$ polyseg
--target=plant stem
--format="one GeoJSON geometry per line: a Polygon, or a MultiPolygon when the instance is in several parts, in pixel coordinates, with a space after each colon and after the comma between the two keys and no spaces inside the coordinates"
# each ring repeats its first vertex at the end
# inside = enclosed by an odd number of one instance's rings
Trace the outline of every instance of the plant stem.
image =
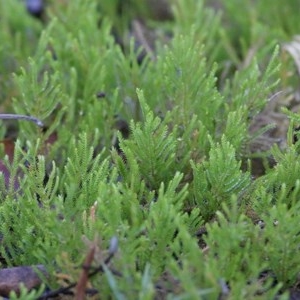
{"type": "Polygon", "coordinates": [[[25,115],[11,114],[0,114],[0,119],[6,119],[21,120],[25,120],[33,122],[38,126],[40,127],[44,127],[44,125],[42,121],[35,117],[25,115]]]}

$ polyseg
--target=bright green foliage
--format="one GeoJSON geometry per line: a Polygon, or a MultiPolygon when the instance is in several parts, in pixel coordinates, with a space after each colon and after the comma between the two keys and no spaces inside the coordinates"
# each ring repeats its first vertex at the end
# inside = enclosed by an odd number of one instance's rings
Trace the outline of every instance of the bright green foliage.
{"type": "Polygon", "coordinates": [[[1,13],[0,24],[1,29],[0,34],[1,45],[0,46],[0,56],[1,74],[0,81],[1,87],[0,91],[1,103],[5,103],[8,106],[11,101],[11,99],[16,93],[13,86],[11,73],[19,69],[19,65],[25,63],[29,55],[33,55],[37,43],[42,29],[41,24],[26,14],[25,9],[18,1],[0,1],[0,9],[1,13]]]}
{"type": "MultiPolygon", "coordinates": [[[[213,278],[218,278],[220,282],[227,283],[233,290],[232,299],[238,299],[242,298],[251,299],[258,293],[264,289],[268,289],[269,283],[258,282],[259,274],[267,269],[267,264],[260,259],[260,247],[263,241],[260,235],[260,227],[254,226],[250,219],[246,217],[238,211],[237,199],[233,197],[231,202],[232,206],[222,205],[223,213],[217,212],[218,221],[208,226],[208,237],[205,239],[209,247],[209,251],[206,263],[207,270],[213,278]]],[[[280,289],[280,284],[277,288],[270,292],[270,296],[275,294],[280,289]]]]}
{"type": "Polygon", "coordinates": [[[204,56],[201,44],[195,42],[189,39],[190,37],[179,36],[174,38],[173,43],[173,48],[168,54],[167,52],[163,69],[163,73],[166,77],[166,85],[164,88],[166,92],[167,99],[179,105],[180,109],[179,113],[182,117],[185,127],[188,123],[192,114],[197,114],[198,117],[210,131],[214,131],[214,121],[222,100],[221,96],[216,89],[215,84],[215,69],[213,66],[212,70],[208,70],[204,56]],[[198,61],[198,64],[193,64],[194,60],[198,61]],[[171,78],[169,74],[174,74],[171,78]]]}
{"type": "Polygon", "coordinates": [[[261,244],[261,250],[265,258],[269,268],[273,271],[278,281],[283,283],[287,286],[293,285],[296,281],[297,276],[299,276],[299,271],[298,267],[299,263],[299,256],[296,254],[299,248],[300,239],[298,227],[299,202],[289,209],[285,203],[280,203],[276,206],[273,206],[263,217],[265,224],[265,229],[263,233],[263,240],[265,244],[261,244]]]}
{"type": "Polygon", "coordinates": [[[43,293],[44,288],[45,290],[45,286],[43,285],[37,290],[28,291],[28,290],[22,283],[20,286],[20,293],[18,296],[16,292],[11,292],[9,296],[10,299],[29,300],[34,300],[41,296],[43,293]]]}
{"type": "Polygon", "coordinates": [[[271,59],[266,68],[263,74],[262,74],[258,65],[256,61],[246,68],[235,73],[233,80],[228,82],[224,92],[228,98],[228,104],[230,108],[236,110],[242,107],[247,107],[247,114],[245,120],[246,122],[248,118],[254,117],[262,108],[266,103],[268,99],[268,95],[273,88],[278,84],[278,79],[274,76],[278,76],[279,67],[278,62],[276,58],[278,54],[278,48],[276,48],[271,59]]]}
{"type": "MultiPolygon", "coordinates": [[[[278,201],[281,201],[285,203],[289,206],[294,205],[298,202],[299,195],[299,177],[300,167],[299,158],[299,154],[293,145],[283,156],[278,162],[278,164],[273,172],[268,175],[270,179],[269,181],[272,185],[271,186],[277,196],[278,201]]],[[[280,158],[275,156],[278,160],[280,158]]]]}
{"type": "MultiPolygon", "coordinates": [[[[175,26],[174,30],[175,36],[179,37],[182,36],[189,36],[190,39],[194,41],[195,44],[205,45],[205,49],[202,51],[205,51],[206,57],[210,63],[210,66],[214,62],[216,53],[218,53],[220,45],[221,44],[216,41],[218,37],[218,32],[220,25],[220,15],[216,14],[216,12],[209,8],[204,6],[204,1],[192,0],[179,0],[174,2],[174,17],[176,21],[174,25],[175,26]]],[[[192,75],[194,73],[191,71],[192,75]]]]}
{"type": "Polygon", "coordinates": [[[95,157],[93,157],[94,151],[93,147],[89,146],[88,140],[86,134],[83,134],[78,142],[73,139],[71,142],[71,149],[70,154],[73,159],[68,158],[64,170],[64,174],[62,178],[63,188],[65,191],[64,200],[66,205],[74,206],[75,205],[85,209],[92,205],[96,200],[99,193],[99,188],[101,187],[101,183],[107,180],[108,174],[108,167],[109,169],[108,161],[103,159],[101,154],[99,154],[95,157]]]}
{"type": "MultiPolygon", "coordinates": [[[[166,255],[170,255],[166,251],[168,246],[175,236],[178,229],[178,227],[174,225],[174,221],[177,216],[181,214],[180,212],[187,194],[185,188],[178,193],[175,192],[182,178],[182,175],[176,174],[173,180],[169,182],[169,185],[164,192],[164,185],[161,186],[158,196],[157,201],[153,202],[150,204],[148,220],[146,222],[146,228],[149,232],[148,236],[151,256],[154,258],[151,262],[155,273],[163,267],[166,255]],[[160,229],[164,228],[164,230],[160,229]]],[[[192,224],[195,226],[199,225],[200,219],[192,224]]]]}
{"type": "Polygon", "coordinates": [[[300,188],[299,174],[300,170],[299,158],[299,154],[296,150],[296,148],[293,144],[284,154],[277,148],[279,147],[274,147],[272,152],[275,158],[278,162],[274,169],[270,170],[268,174],[261,178],[258,183],[258,187],[255,192],[255,197],[262,200],[254,202],[255,209],[260,212],[260,213],[264,211],[266,204],[271,205],[282,203],[286,204],[288,207],[292,207],[299,202],[300,188]],[[268,203],[263,203],[264,200],[268,203]]]}
{"type": "Polygon", "coordinates": [[[299,232],[298,219],[300,188],[299,139],[296,129],[300,122],[299,113],[283,110],[290,122],[285,149],[275,145],[267,153],[250,153],[251,144],[256,137],[274,127],[271,123],[254,132],[250,127],[268,103],[293,88],[298,83],[295,72],[292,86],[287,79],[278,85],[279,79],[289,76],[287,70],[291,70],[277,46],[299,31],[298,13],[295,0],[280,6],[278,1],[227,1],[171,0],[174,17],[163,22],[156,18],[153,7],[164,2],[150,0],[98,1],[48,1],[44,21],[36,20],[26,12],[22,1],[13,0],[0,3],[0,96],[1,112],[31,115],[40,118],[47,128],[42,129],[29,122],[1,121],[0,140],[17,136],[14,151],[8,149],[9,143],[1,141],[0,180],[0,260],[4,267],[43,264],[49,272],[49,279],[43,278],[44,284],[38,291],[27,291],[23,286],[20,295],[11,295],[11,299],[36,299],[47,286],[54,290],[60,286],[55,273],[65,274],[76,283],[91,244],[98,246],[92,266],[99,266],[105,258],[112,237],[117,237],[119,249],[112,261],[90,280],[91,286],[99,291],[101,299],[288,299],[288,292],[299,280],[299,232]],[[263,176],[252,176],[254,157],[274,159],[275,166],[270,165],[263,176]],[[133,32],[132,20],[137,17],[140,32],[133,32]],[[148,41],[155,49],[143,50],[148,41]],[[148,40],[149,31],[155,37],[148,40]]]}
{"type": "MultiPolygon", "coordinates": [[[[224,112],[224,119],[226,119],[225,128],[222,130],[228,140],[235,148],[238,151],[245,149],[249,143],[250,138],[248,135],[248,130],[250,123],[253,119],[262,109],[268,101],[268,96],[277,85],[278,81],[277,77],[279,69],[277,57],[277,49],[273,52],[273,56],[270,60],[264,73],[262,74],[258,65],[255,61],[250,66],[235,73],[232,81],[227,81],[223,93],[228,101],[226,102],[224,112]]],[[[219,127],[223,125],[221,121],[219,127]]]]}
{"type": "Polygon", "coordinates": [[[233,194],[241,195],[250,184],[250,173],[244,173],[240,170],[241,162],[237,161],[235,155],[235,151],[232,145],[223,137],[220,145],[212,142],[208,160],[198,164],[192,163],[194,178],[193,184],[194,194],[194,200],[200,208],[201,214],[207,219],[213,215],[217,209],[220,209],[222,203],[228,202],[233,194]]]}
{"type": "MultiPolygon", "coordinates": [[[[132,137],[128,140],[120,139],[120,146],[126,160],[128,159],[129,170],[125,171],[133,174],[133,172],[137,162],[142,179],[150,189],[158,189],[161,182],[168,182],[176,170],[176,159],[175,155],[176,151],[176,141],[173,134],[168,134],[168,130],[167,125],[163,125],[158,117],[154,117],[152,112],[149,109],[141,92],[142,91],[138,91],[145,120],[142,128],[140,124],[134,124],[133,120],[131,123],[132,137]]],[[[129,177],[128,175],[124,174],[125,178],[129,177]]]]}
{"type": "Polygon", "coordinates": [[[202,296],[208,295],[213,298],[218,294],[217,284],[209,278],[209,273],[205,271],[205,258],[197,243],[197,239],[191,237],[186,227],[180,223],[179,217],[174,220],[175,225],[180,224],[178,227],[178,233],[174,242],[171,248],[174,252],[174,255],[171,260],[170,265],[171,274],[180,281],[180,286],[177,287],[183,291],[176,297],[173,293],[172,298],[179,299],[186,299],[190,298],[194,299],[198,299],[202,296]],[[178,262],[180,259],[180,265],[178,262]]]}
{"type": "MultiPolygon", "coordinates": [[[[51,120],[53,122],[50,127],[47,134],[42,137],[45,139],[57,128],[62,119],[63,109],[58,110],[59,102],[64,96],[61,90],[60,83],[59,73],[57,72],[50,75],[48,71],[43,69],[47,60],[51,59],[48,52],[45,57],[41,57],[39,61],[35,60],[29,59],[28,71],[22,68],[21,70],[21,74],[15,76],[15,81],[20,91],[20,97],[13,99],[15,112],[19,114],[30,115],[35,116],[44,121],[55,111],[56,111],[55,119],[51,120]]],[[[22,122],[20,125],[20,130],[24,130],[27,139],[32,141],[42,136],[37,128],[26,122],[22,122]]]]}
{"type": "Polygon", "coordinates": [[[225,127],[224,132],[224,136],[226,136],[226,138],[232,145],[236,150],[240,150],[247,145],[248,141],[248,130],[247,119],[246,114],[248,114],[248,112],[246,108],[248,106],[241,106],[235,110],[229,112],[227,118],[225,127]]]}

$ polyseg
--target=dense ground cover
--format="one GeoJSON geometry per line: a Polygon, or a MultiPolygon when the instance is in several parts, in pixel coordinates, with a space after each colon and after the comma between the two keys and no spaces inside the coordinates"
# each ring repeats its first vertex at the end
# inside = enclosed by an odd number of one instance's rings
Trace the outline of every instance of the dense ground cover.
{"type": "Polygon", "coordinates": [[[299,40],[298,1],[290,0],[283,4],[278,0],[250,1],[230,0],[202,1],[198,0],[50,1],[36,11],[26,1],[0,1],[0,98],[1,112],[37,117],[44,125],[24,120],[2,120],[0,128],[1,150],[0,171],[0,296],[6,296],[23,281],[22,293],[10,294],[11,299],[49,299],[53,297],[82,299],[86,297],[100,299],[299,299],[300,236],[299,231],[300,185],[299,138],[299,40]],[[24,266],[39,274],[37,279],[30,272],[24,280],[24,266]]]}

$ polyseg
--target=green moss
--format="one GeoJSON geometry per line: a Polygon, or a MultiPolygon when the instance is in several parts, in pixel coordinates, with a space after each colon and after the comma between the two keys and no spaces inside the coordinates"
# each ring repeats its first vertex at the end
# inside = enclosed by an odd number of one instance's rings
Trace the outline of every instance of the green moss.
{"type": "MultiPolygon", "coordinates": [[[[297,113],[289,111],[297,87],[290,75],[298,76],[289,56],[278,46],[298,32],[296,1],[285,2],[283,10],[279,1],[248,1],[242,6],[236,1],[217,1],[208,9],[209,1],[172,0],[173,17],[155,18],[155,10],[160,7],[150,1],[82,1],[48,1],[44,18],[38,21],[27,13],[21,1],[12,0],[0,5],[0,101],[3,112],[30,115],[40,118],[46,126],[43,130],[30,122],[2,123],[1,138],[17,136],[12,160],[3,154],[13,154],[3,147],[2,170],[10,171],[10,177],[0,176],[0,256],[3,266],[44,264],[51,276],[44,283],[53,290],[61,284],[54,273],[67,274],[75,283],[78,279],[80,266],[87,254],[90,241],[95,241],[99,248],[94,263],[100,265],[112,237],[118,237],[119,249],[111,264],[91,279],[91,285],[100,292],[101,298],[134,299],[219,299],[226,296],[230,299],[286,299],[287,293],[298,280],[299,274],[297,214],[299,198],[299,143],[293,139],[293,131],[300,119],[297,113]],[[285,113],[291,121],[289,129],[282,127],[282,139],[287,141],[285,147],[274,146],[270,141],[267,146],[253,150],[252,141],[272,128],[269,121],[253,129],[256,118],[268,114],[267,109],[280,90],[284,95],[272,112],[278,116],[281,106],[286,105],[285,113]],[[263,175],[257,177],[254,171],[254,157],[276,162],[268,165],[263,175]],[[132,19],[137,22],[138,34],[132,26],[132,19]],[[256,221],[264,222],[264,229],[256,221]]],[[[20,298],[38,297],[33,291],[30,297],[23,288],[20,298]]]]}

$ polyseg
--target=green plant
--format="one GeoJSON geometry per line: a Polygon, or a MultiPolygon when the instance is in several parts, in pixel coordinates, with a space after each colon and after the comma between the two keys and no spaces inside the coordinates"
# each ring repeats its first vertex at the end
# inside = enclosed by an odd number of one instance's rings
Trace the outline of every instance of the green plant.
{"type": "Polygon", "coordinates": [[[211,142],[211,149],[209,153],[209,160],[198,164],[197,165],[191,162],[193,167],[194,175],[193,188],[194,186],[194,197],[195,201],[200,208],[203,216],[207,219],[211,217],[221,206],[222,203],[228,202],[233,194],[240,195],[245,191],[250,184],[250,173],[244,173],[240,170],[241,162],[238,162],[235,157],[235,152],[233,147],[223,136],[221,144],[215,144],[211,142]]]}
{"type": "Polygon", "coordinates": [[[165,5],[165,1],[70,1],[48,1],[42,20],[33,19],[18,0],[12,0],[6,4],[0,3],[1,42],[0,49],[0,96],[1,112],[32,116],[41,120],[40,126],[22,119],[1,121],[0,136],[0,257],[1,267],[44,264],[48,274],[37,291],[22,287],[19,294],[10,293],[12,299],[35,299],[49,293],[46,286],[54,293],[98,293],[101,298],[134,299],[287,299],[297,287],[299,274],[298,246],[299,151],[298,127],[300,119],[297,109],[297,80],[283,80],[291,69],[279,45],[298,31],[296,1],[286,4],[284,9],[270,1],[247,1],[242,5],[235,1],[170,0],[173,14],[163,21],[153,15],[155,4],[165,5]],[[272,145],[277,128],[268,121],[279,117],[280,137],[285,143],[272,145]],[[256,160],[260,158],[270,162],[268,166],[258,175],[253,171],[256,160]],[[268,149],[252,147],[257,137],[265,136],[268,149]],[[265,118],[262,126],[254,130],[252,125],[259,118],[265,118]],[[133,21],[138,22],[138,35],[132,28],[133,21]],[[154,45],[145,52],[148,44],[154,45]]]}

